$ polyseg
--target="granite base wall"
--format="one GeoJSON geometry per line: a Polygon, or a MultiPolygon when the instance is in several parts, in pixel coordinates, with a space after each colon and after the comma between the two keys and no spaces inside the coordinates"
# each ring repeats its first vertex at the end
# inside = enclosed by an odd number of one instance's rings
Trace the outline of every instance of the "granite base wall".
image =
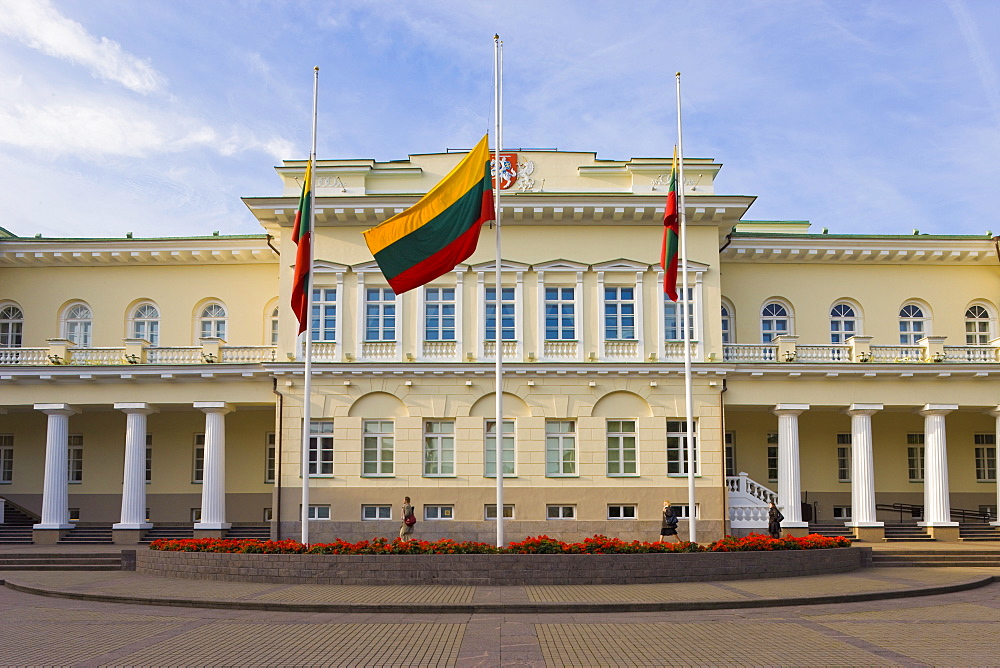
{"type": "Polygon", "coordinates": [[[848,572],[870,565],[870,548],[851,547],[833,549],[760,552],[595,555],[283,555],[143,551],[137,553],[137,572],[150,575],[194,579],[285,584],[391,585],[412,584],[479,585],[635,584],[753,579],[848,572]]]}

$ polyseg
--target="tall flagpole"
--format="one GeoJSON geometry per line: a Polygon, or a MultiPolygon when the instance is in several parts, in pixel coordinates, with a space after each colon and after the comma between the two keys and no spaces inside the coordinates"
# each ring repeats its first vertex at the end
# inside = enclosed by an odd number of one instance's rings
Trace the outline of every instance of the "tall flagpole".
{"type": "Polygon", "coordinates": [[[306,306],[305,315],[307,322],[305,333],[305,357],[302,420],[301,468],[302,484],[301,513],[301,543],[309,545],[309,509],[310,505],[309,484],[309,453],[311,422],[312,349],[312,333],[311,326],[314,273],[313,269],[316,240],[315,229],[315,168],[317,137],[318,83],[319,67],[315,66],[314,71],[312,138],[308,169],[313,176],[310,183],[309,201],[310,205],[308,226],[309,234],[309,270],[305,286],[306,296],[306,306]]]}
{"type": "Polygon", "coordinates": [[[503,508],[503,439],[502,354],[502,327],[501,308],[502,302],[501,237],[500,176],[500,152],[502,148],[502,43],[498,35],[494,35],[495,61],[494,65],[495,107],[495,143],[493,167],[494,183],[494,213],[496,228],[495,289],[495,432],[496,482],[496,511],[497,547],[505,546],[503,508]]]}
{"type": "Polygon", "coordinates": [[[680,253],[682,280],[681,312],[682,339],[684,351],[684,377],[686,430],[685,441],[687,452],[688,486],[688,504],[689,540],[696,543],[697,531],[695,480],[696,446],[692,413],[693,396],[689,320],[690,302],[688,280],[688,263],[684,185],[684,157],[682,137],[681,104],[681,72],[676,72],[676,85],[678,149],[679,154],[677,191],[680,233],[680,253]]]}

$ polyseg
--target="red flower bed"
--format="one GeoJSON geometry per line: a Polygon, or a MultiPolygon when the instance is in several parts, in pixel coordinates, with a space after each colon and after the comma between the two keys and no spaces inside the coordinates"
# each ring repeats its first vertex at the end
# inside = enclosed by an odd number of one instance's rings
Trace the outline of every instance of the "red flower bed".
{"type": "Polygon", "coordinates": [[[843,537],[828,538],[814,534],[800,538],[790,537],[776,539],[759,533],[740,538],[729,536],[705,546],[694,543],[652,543],[636,541],[629,542],[597,535],[578,543],[566,543],[543,535],[511,543],[504,549],[489,544],[468,541],[460,542],[444,539],[433,542],[414,540],[406,542],[379,538],[352,543],[338,539],[332,543],[319,543],[308,546],[290,539],[279,541],[208,539],[156,540],[151,543],[150,549],[165,551],[283,554],[343,554],[347,555],[392,554],[610,554],[637,553],[710,552],[759,551],[825,549],[850,546],[852,541],[843,537]]]}

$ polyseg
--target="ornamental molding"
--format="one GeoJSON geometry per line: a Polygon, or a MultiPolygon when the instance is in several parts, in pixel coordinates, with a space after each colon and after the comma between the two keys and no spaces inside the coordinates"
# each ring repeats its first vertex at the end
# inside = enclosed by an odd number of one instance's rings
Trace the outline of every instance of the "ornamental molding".
{"type": "Polygon", "coordinates": [[[278,257],[268,245],[266,237],[241,239],[218,238],[198,239],[56,240],[0,240],[0,265],[15,266],[109,266],[134,265],[238,264],[277,263],[278,257]]]}
{"type": "Polygon", "coordinates": [[[928,239],[924,240],[884,239],[858,237],[835,239],[810,238],[802,239],[757,237],[759,238],[735,238],[719,253],[723,262],[808,263],[842,264],[846,263],[887,264],[908,264],[997,265],[996,249],[990,240],[956,240],[928,239]]]}

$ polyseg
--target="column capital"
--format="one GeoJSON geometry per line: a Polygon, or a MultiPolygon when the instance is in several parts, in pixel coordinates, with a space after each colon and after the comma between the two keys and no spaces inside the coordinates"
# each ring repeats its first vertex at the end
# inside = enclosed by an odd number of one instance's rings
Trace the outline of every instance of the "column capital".
{"type": "Polygon", "coordinates": [[[74,406],[67,404],[34,404],[33,408],[48,415],[64,415],[68,416],[81,413],[80,409],[74,406]]]}
{"type": "Polygon", "coordinates": [[[202,411],[207,414],[214,413],[224,414],[235,411],[235,408],[231,405],[225,402],[194,402],[193,405],[194,408],[202,411]]]}
{"type": "Polygon", "coordinates": [[[943,416],[958,409],[958,405],[952,404],[927,404],[917,411],[921,416],[943,416]]]}
{"type": "Polygon", "coordinates": [[[778,404],[772,409],[772,413],[779,416],[782,415],[787,415],[796,416],[810,409],[810,404],[778,404]]]}
{"type": "Polygon", "coordinates": [[[879,411],[883,410],[884,406],[883,404],[871,404],[853,403],[843,412],[850,416],[861,415],[871,415],[879,411]]]}
{"type": "Polygon", "coordinates": [[[991,416],[996,418],[1000,418],[1000,406],[997,406],[997,407],[988,411],[987,410],[987,414],[991,416]]]}
{"type": "Polygon", "coordinates": [[[115,403],[113,407],[117,410],[120,410],[126,413],[136,413],[148,415],[152,413],[158,412],[158,409],[147,403],[139,402],[123,402],[121,403],[115,403]]]}

